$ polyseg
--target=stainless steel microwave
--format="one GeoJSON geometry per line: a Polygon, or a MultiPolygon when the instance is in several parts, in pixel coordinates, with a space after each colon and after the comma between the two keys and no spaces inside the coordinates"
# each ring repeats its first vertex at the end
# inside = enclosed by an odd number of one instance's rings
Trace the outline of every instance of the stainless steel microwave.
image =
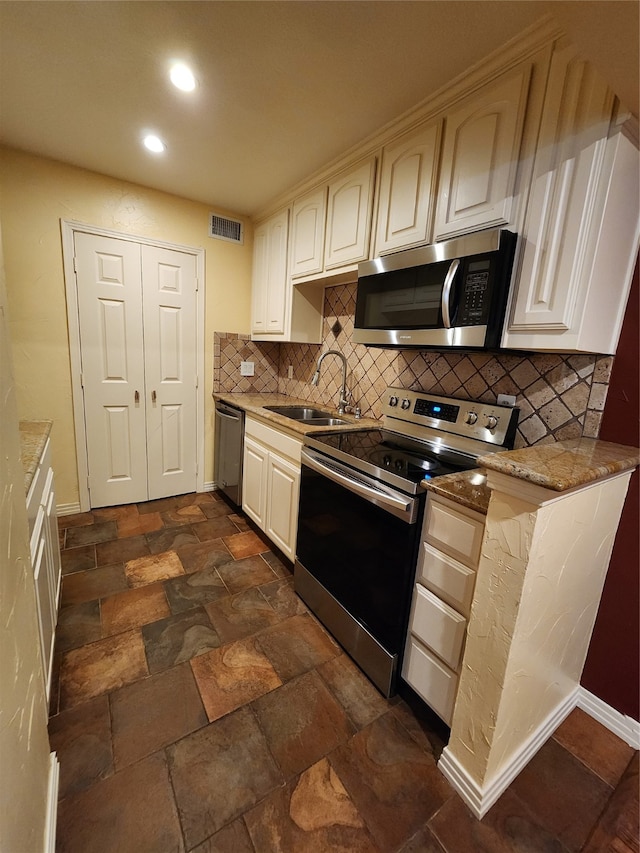
{"type": "Polygon", "coordinates": [[[507,302],[517,236],[508,230],[492,229],[414,249],[402,251],[359,264],[353,341],[371,346],[478,349],[494,349],[499,347],[507,302]]]}

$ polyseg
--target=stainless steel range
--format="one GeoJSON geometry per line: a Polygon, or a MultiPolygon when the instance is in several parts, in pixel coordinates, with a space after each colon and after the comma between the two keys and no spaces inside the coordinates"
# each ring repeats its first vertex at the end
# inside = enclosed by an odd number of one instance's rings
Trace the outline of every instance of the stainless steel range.
{"type": "Polygon", "coordinates": [[[395,692],[405,638],[426,494],[422,480],[476,467],[476,458],[483,454],[512,448],[518,417],[517,409],[389,387],[384,398],[383,429],[305,437],[303,450],[298,530],[294,580],[297,593],[386,697],[395,692]]]}

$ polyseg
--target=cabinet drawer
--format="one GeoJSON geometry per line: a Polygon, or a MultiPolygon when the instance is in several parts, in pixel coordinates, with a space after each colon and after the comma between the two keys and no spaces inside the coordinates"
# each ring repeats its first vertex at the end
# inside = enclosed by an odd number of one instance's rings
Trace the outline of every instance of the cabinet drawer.
{"type": "Polygon", "coordinates": [[[458,670],[466,628],[466,619],[425,588],[418,584],[414,588],[414,601],[410,625],[411,632],[431,649],[449,666],[454,670],[458,670]]]}
{"type": "Polygon", "coordinates": [[[289,458],[300,466],[302,441],[267,425],[260,421],[247,417],[245,424],[245,434],[256,439],[278,453],[289,458]]]}
{"type": "Polygon", "coordinates": [[[469,614],[475,583],[475,571],[436,549],[427,543],[423,541],[421,554],[419,559],[417,580],[465,616],[469,614]]]}
{"type": "Polygon", "coordinates": [[[457,559],[464,564],[475,569],[479,561],[481,547],[484,530],[484,518],[473,511],[465,512],[455,508],[447,502],[437,499],[429,498],[424,525],[424,538],[432,545],[457,559]]]}
{"type": "Polygon", "coordinates": [[[402,672],[403,678],[446,723],[450,725],[458,684],[458,676],[449,669],[414,638],[410,638],[407,649],[402,672]]]}

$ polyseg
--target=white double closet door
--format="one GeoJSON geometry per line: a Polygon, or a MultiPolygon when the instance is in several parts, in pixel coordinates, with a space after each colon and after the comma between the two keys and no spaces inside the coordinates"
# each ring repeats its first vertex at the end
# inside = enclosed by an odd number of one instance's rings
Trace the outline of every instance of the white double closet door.
{"type": "Polygon", "coordinates": [[[197,454],[196,259],[194,255],[125,240],[75,232],[75,260],[90,501],[91,507],[139,502],[196,490],[197,454]]]}

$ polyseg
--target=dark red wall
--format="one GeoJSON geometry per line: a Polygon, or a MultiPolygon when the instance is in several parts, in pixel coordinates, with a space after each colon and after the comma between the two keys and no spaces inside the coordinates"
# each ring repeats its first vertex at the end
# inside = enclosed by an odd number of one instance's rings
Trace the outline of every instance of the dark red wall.
{"type": "MultiPolygon", "coordinates": [[[[615,543],[596,622],[581,682],[582,686],[614,708],[636,720],[640,720],[640,618],[640,557],[639,552],[640,478],[637,469],[632,477],[615,543]]],[[[638,266],[637,264],[619,345],[615,358],[600,434],[600,439],[636,447],[640,444],[639,305],[638,266]]]]}

